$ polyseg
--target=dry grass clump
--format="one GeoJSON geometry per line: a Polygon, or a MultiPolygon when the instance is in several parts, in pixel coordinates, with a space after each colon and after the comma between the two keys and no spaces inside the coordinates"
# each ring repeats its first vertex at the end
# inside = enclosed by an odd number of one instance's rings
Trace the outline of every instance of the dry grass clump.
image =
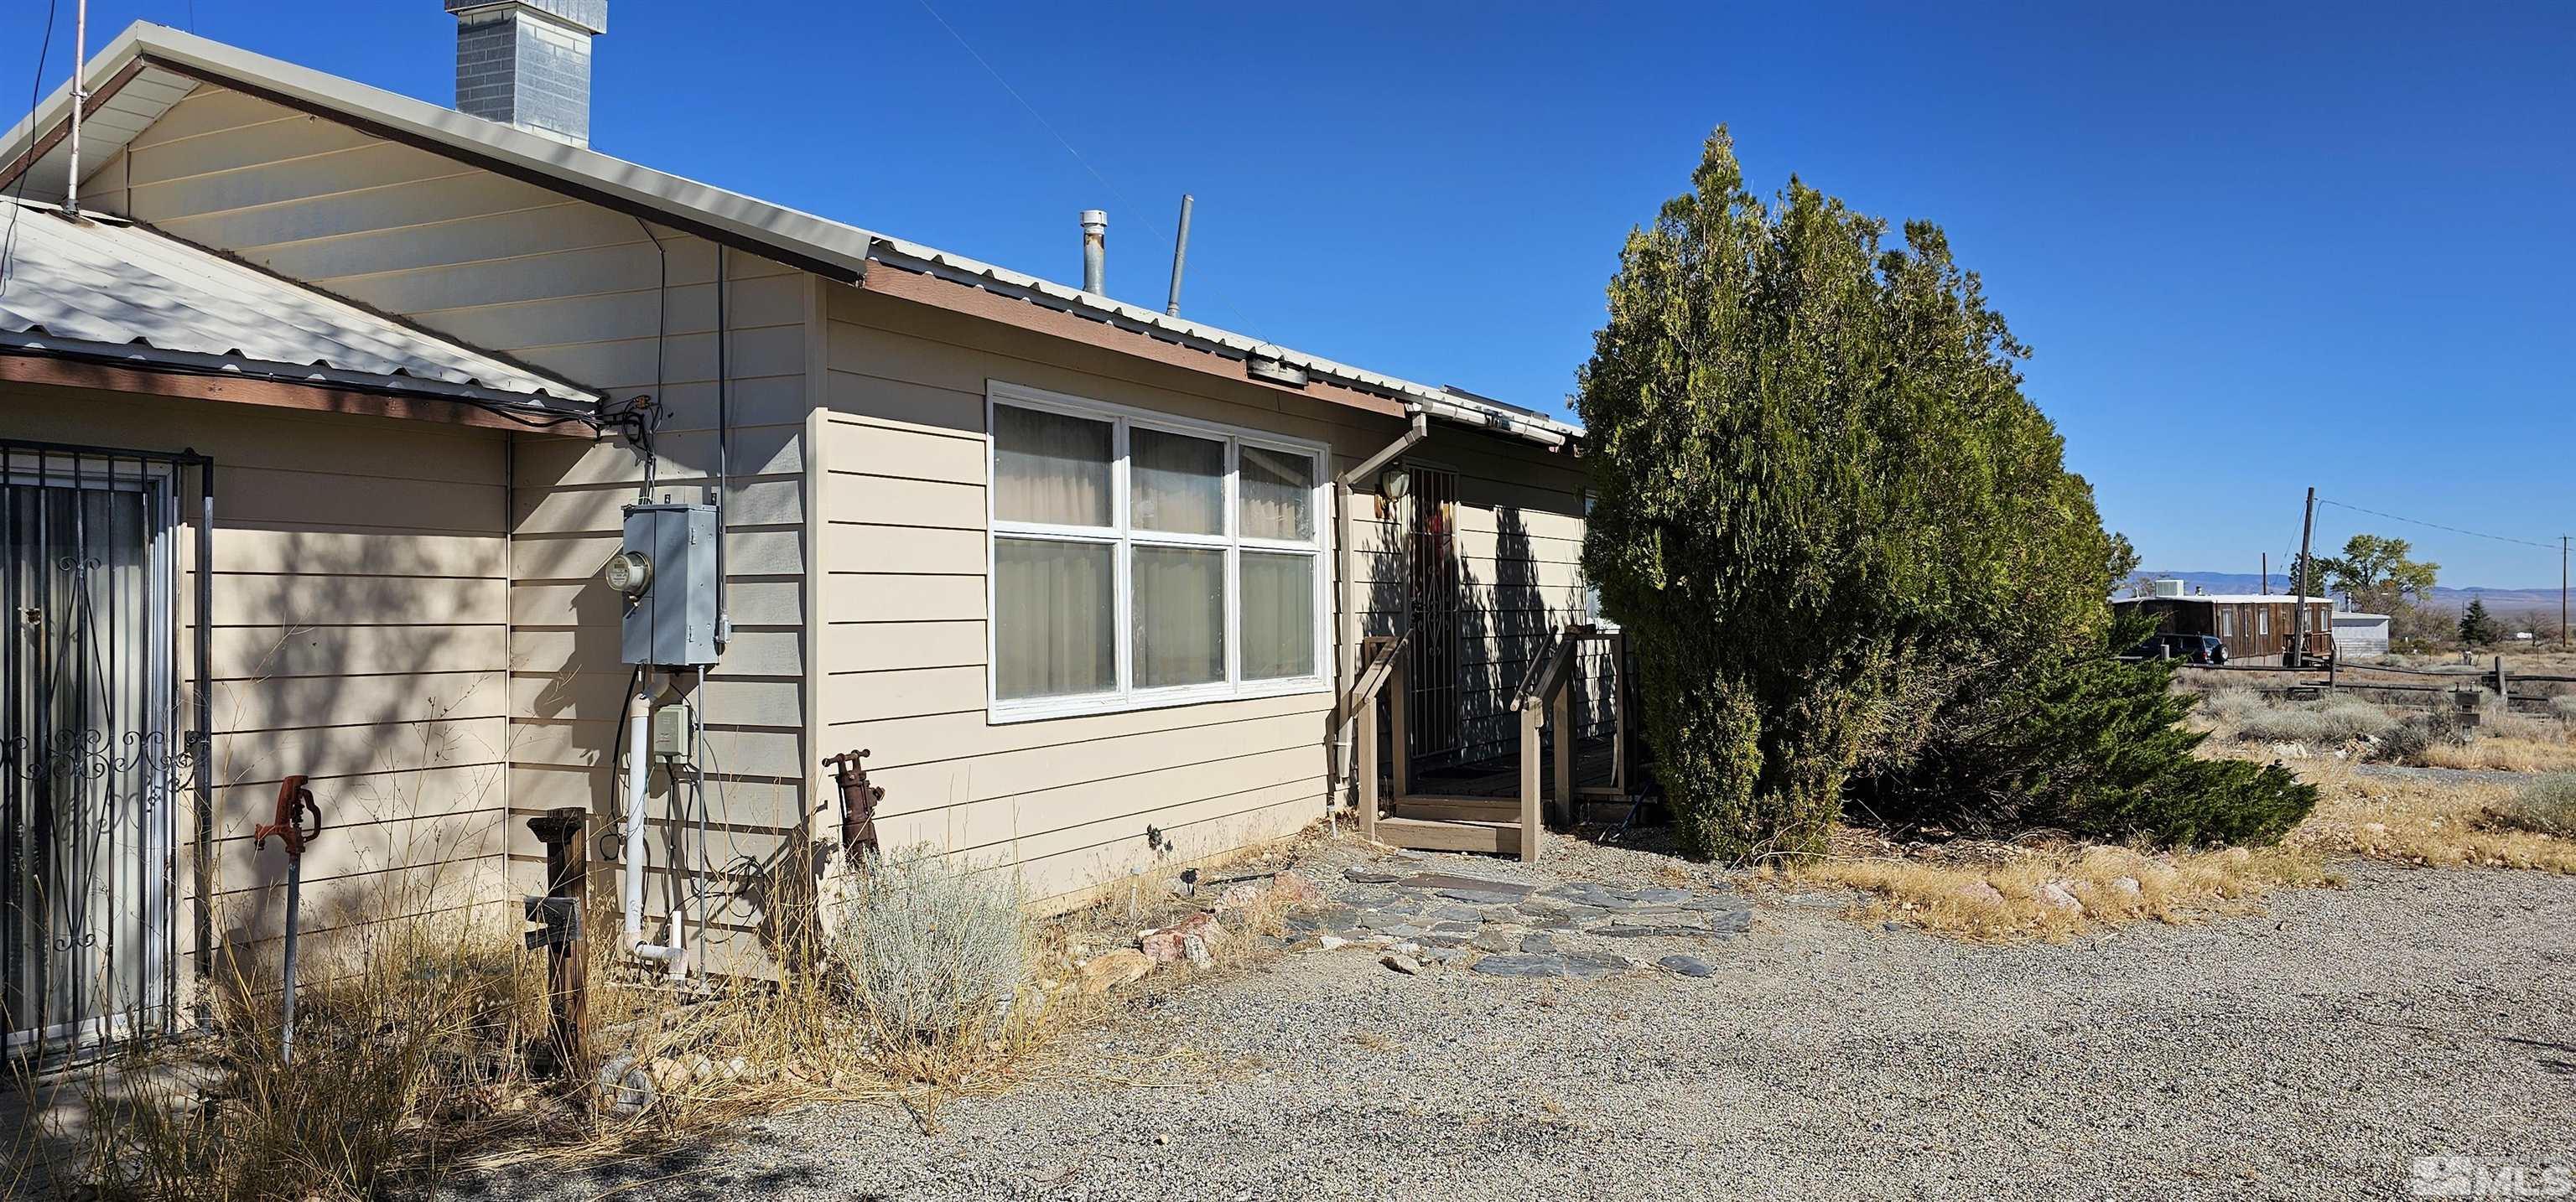
{"type": "MultiPolygon", "coordinates": [[[[2433,867],[2492,867],[2576,873],[2576,772],[2552,772],[2523,785],[2364,775],[2343,761],[2312,760],[2295,765],[2302,778],[2319,787],[2319,805],[2278,847],[2163,854],[2124,847],[2053,842],[2010,844],[1965,841],[1910,850],[1855,830],[1837,831],[1836,854],[1765,877],[1792,889],[1840,885],[1872,895],[1856,918],[1893,921],[1976,941],[2063,940],[2090,929],[2146,920],[2177,922],[2248,911],[2270,889],[2339,884],[2331,857],[2356,856],[2433,867]]],[[[2511,748],[2505,740],[2476,745],[2511,748]]]]}
{"type": "Polygon", "coordinates": [[[2567,840],[2576,840],[2576,773],[2559,772],[2545,775],[2520,787],[2511,798],[2487,806],[2486,816],[2491,826],[2567,840]]]}
{"type": "Polygon", "coordinates": [[[86,1152],[85,1176],[101,1198],[367,1197],[400,1173],[444,1158],[456,1138],[507,1103],[535,1022],[543,1023],[543,982],[509,934],[467,912],[370,924],[341,934],[334,953],[306,961],[292,1065],[281,1059],[274,969],[239,960],[226,966],[230,980],[212,994],[215,1016],[203,1039],[91,1063],[70,1080],[46,1083],[53,1097],[82,1096],[87,1104],[70,1131],[29,1130],[28,1139],[79,1140],[86,1152]]]}
{"type": "Polygon", "coordinates": [[[2277,701],[2244,687],[2220,686],[2210,691],[2193,713],[2194,723],[2210,733],[2214,746],[2263,747],[2292,743],[2315,753],[2332,751],[2383,762],[2435,767],[2530,772],[2576,769],[2576,742],[2570,742],[2571,723],[2562,715],[2576,714],[2576,702],[2554,697],[2549,716],[2514,711],[2492,696],[2484,700],[2472,726],[2447,707],[2396,709],[2345,696],[2305,702],[2277,701]]]}
{"type": "Polygon", "coordinates": [[[2401,722],[2397,715],[2380,706],[2348,697],[2306,702],[2277,702],[2250,688],[2227,686],[2208,692],[2192,716],[2219,741],[2245,743],[2292,743],[2328,746],[2387,736],[2401,722]]]}
{"type": "MultiPolygon", "coordinates": [[[[2320,787],[2318,810],[2290,837],[2293,844],[2325,854],[2350,854],[2434,867],[2482,866],[2576,873],[2576,839],[2519,826],[2511,816],[2520,797],[2516,788],[2501,784],[2363,776],[2340,764],[2303,768],[2302,775],[2320,787]]],[[[2539,815],[2561,786],[2551,786],[2529,813],[2539,815]]]]}
{"type": "Polygon", "coordinates": [[[2467,743],[2439,742],[2431,744],[2406,762],[2433,767],[2534,773],[2576,770],[2576,747],[2559,738],[2541,739],[2517,736],[2482,737],[2467,743]]]}
{"type": "Polygon", "coordinates": [[[1975,941],[2063,940],[2093,928],[2151,920],[2177,924],[2247,910],[2266,892],[2276,887],[2333,885],[2341,880],[2314,855],[2297,849],[2273,848],[2164,853],[2111,845],[2052,843],[2034,846],[1989,844],[1897,854],[1885,846],[1798,864],[1773,879],[1794,890],[1839,884],[1873,896],[1857,916],[1872,921],[1895,921],[1975,941]]]}
{"type": "MultiPolygon", "coordinates": [[[[1028,922],[1008,873],[975,873],[934,856],[881,861],[845,908],[850,920],[803,968],[774,983],[754,979],[672,982],[619,956],[614,936],[591,940],[590,1065],[555,1066],[546,1050],[551,1021],[543,956],[521,948],[514,914],[495,907],[390,906],[409,915],[352,928],[307,953],[292,1066],[280,1061],[274,966],[243,966],[222,990],[210,1028],[175,1045],[101,1060],[49,1089],[89,1103],[70,1123],[21,1138],[78,1139],[89,1151],[84,1176],[95,1196],[111,1199],[360,1198],[434,1183],[457,1168],[596,1158],[803,1101],[878,1100],[902,1105],[927,1127],[945,1098],[1009,1089],[1048,1069],[1051,1039],[1088,1012],[1059,942],[1028,922]]],[[[38,1171],[0,1172],[0,1193],[13,1195],[38,1171]]],[[[614,913],[592,912],[587,930],[616,932],[614,913]]]]}

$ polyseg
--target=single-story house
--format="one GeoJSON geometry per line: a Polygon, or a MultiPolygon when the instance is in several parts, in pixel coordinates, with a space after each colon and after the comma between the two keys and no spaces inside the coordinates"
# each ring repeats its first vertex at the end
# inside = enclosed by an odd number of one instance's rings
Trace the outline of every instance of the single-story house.
{"type": "Polygon", "coordinates": [[[2153,595],[2113,599],[2112,605],[2153,616],[2161,633],[2216,636],[2224,642],[2230,662],[2280,664],[2299,625],[2296,607],[2305,602],[2306,653],[2313,658],[2327,655],[2333,647],[2329,621],[2332,605],[2330,598],[2256,594],[2190,594],[2180,591],[2175,581],[2159,581],[2153,595]]]}
{"type": "Polygon", "coordinates": [[[2391,635],[2391,615],[2350,611],[2336,611],[2330,614],[2334,647],[2339,657],[2382,655],[2389,651],[2391,635]]]}
{"type": "Polygon", "coordinates": [[[1585,611],[1580,430],[1535,412],[1379,373],[646,168],[586,146],[588,66],[603,0],[457,0],[460,112],[152,24],[133,25],[82,65],[78,136],[67,84],[0,141],[11,255],[0,289],[0,513],[7,553],[5,1021],[13,1045],[179,1024],[225,954],[266,955],[283,928],[285,852],[253,835],[299,776],[325,816],[302,866],[306,939],[423,909],[515,911],[547,882],[529,818],[582,812],[594,892],[609,906],[632,863],[628,940],[658,971],[766,972],[796,866],[842,851],[844,753],[864,751],[878,845],[934,847],[1016,871],[1033,906],[1069,907],[1140,872],[1208,859],[1309,826],[1359,795],[1342,707],[1370,648],[1394,648],[1409,713],[1385,759],[1422,773],[1514,748],[1529,670],[1585,611]],[[630,560],[637,525],[679,533],[666,554],[630,560]]]}

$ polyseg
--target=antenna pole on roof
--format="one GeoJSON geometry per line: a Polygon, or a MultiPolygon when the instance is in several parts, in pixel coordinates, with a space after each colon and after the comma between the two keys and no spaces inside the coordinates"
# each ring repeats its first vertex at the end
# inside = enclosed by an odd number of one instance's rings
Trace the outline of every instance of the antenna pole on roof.
{"type": "Polygon", "coordinates": [[[1175,317],[1179,314],[1182,279],[1189,238],[1194,197],[1185,193],[1181,200],[1166,311],[1166,315],[1175,317]]]}
{"type": "Polygon", "coordinates": [[[2282,662],[2293,668],[2304,666],[2306,623],[2308,607],[2307,587],[2315,573],[2312,555],[2312,540],[2315,499],[2315,488],[2309,487],[2306,491],[2300,557],[2293,567],[2291,592],[2294,599],[2292,643],[2282,662]]]}
{"type": "Polygon", "coordinates": [[[2261,553],[2262,560],[2261,575],[2261,594],[2269,596],[2268,550],[2261,553]]]}
{"type": "Polygon", "coordinates": [[[81,151],[81,125],[88,96],[85,86],[86,26],[87,0],[79,0],[76,7],[75,46],[68,139],[68,171],[64,209],[67,215],[78,215],[81,151]]]}

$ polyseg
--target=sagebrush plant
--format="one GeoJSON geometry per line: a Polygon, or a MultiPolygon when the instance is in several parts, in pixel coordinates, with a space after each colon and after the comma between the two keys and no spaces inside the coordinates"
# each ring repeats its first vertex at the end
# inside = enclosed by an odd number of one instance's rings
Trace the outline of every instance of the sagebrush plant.
{"type": "Polygon", "coordinates": [[[2556,772],[2543,775],[2521,786],[2511,798],[2487,806],[2487,821],[2497,827],[2565,839],[2576,839],[2576,772],[2556,772]]]}
{"type": "Polygon", "coordinates": [[[975,1033],[1005,1017],[1029,980],[1033,935],[1015,877],[1006,869],[982,869],[922,845],[868,858],[858,869],[858,886],[840,906],[829,957],[882,1038],[906,1043],[935,1043],[975,1033]]]}

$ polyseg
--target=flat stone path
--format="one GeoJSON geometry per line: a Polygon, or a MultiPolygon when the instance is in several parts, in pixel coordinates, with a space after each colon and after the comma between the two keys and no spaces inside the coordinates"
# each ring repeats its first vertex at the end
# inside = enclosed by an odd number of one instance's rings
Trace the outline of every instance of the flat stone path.
{"type": "Polygon", "coordinates": [[[1705,979],[1714,971],[1703,957],[1751,929],[1751,904],[1738,893],[1582,880],[1545,886],[1437,872],[1409,872],[1400,864],[1349,867],[1324,900],[1292,911],[1285,917],[1292,951],[1348,946],[1404,958],[1423,967],[1450,965],[1489,977],[1595,979],[1618,972],[1660,972],[1705,979]],[[1632,957],[1644,941],[1681,941],[1695,946],[1697,954],[1666,954],[1643,963],[1632,957]]]}

